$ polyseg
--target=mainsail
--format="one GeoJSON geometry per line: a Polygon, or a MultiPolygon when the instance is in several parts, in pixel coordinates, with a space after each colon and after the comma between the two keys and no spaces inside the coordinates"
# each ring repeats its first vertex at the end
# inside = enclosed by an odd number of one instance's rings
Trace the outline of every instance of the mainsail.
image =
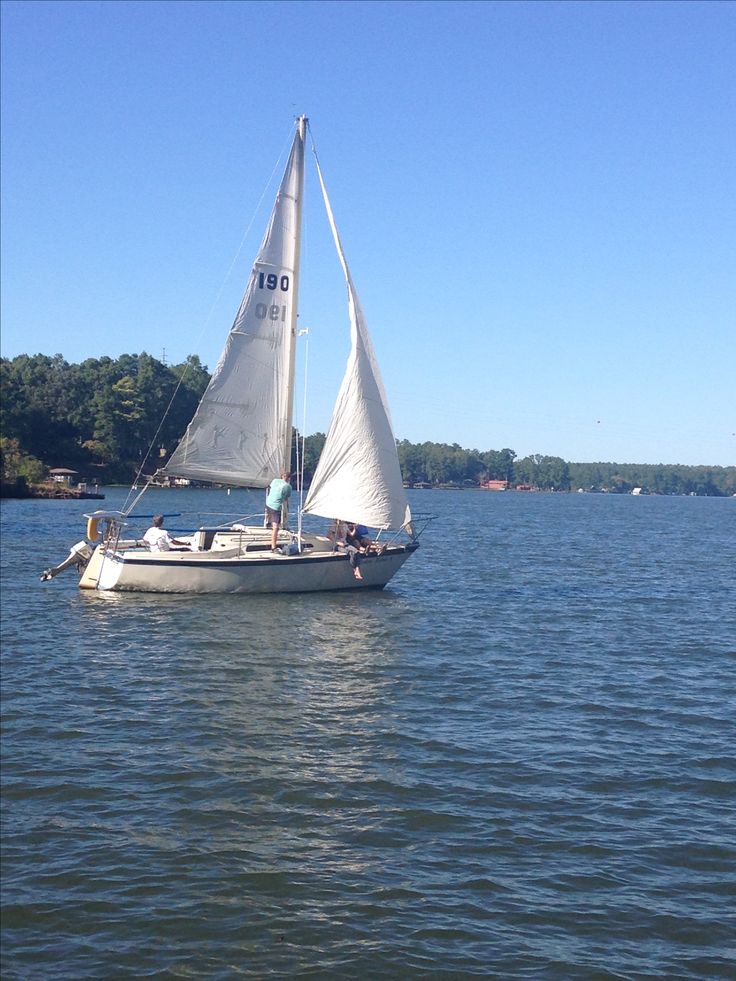
{"type": "Polygon", "coordinates": [[[347,283],[349,312],[351,327],[351,349],[326,440],[303,510],[324,517],[351,520],[373,527],[395,528],[410,525],[411,515],[404,489],[385,391],[364,316],[345,257],[318,161],[317,170],[334,240],[347,283]]]}
{"type": "Polygon", "coordinates": [[[164,469],[171,475],[243,486],[267,486],[275,475],[290,468],[300,229],[303,188],[305,118],[298,124],[287,166],[249,282],[223,352],[188,430],[164,469]]]}

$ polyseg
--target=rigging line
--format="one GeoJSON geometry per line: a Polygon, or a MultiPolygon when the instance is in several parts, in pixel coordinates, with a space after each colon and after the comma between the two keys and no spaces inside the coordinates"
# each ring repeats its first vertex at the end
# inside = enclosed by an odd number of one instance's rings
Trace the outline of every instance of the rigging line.
{"type": "MultiPolygon", "coordinates": [[[[194,345],[199,346],[222,295],[224,289],[240,256],[245,242],[249,235],[264,198],[279,168],[286,149],[290,144],[294,127],[291,125],[286,142],[282,146],[271,173],[263,189],[235,254],[225,275],[194,345]]],[[[191,362],[187,360],[185,368],[181,375],[159,424],[134,479],[133,484],[129,491],[122,508],[124,512],[135,488],[140,479],[157,439],[174,401],[191,368],[191,362]]],[[[141,494],[126,513],[130,513],[140,498],[141,494]]]]}
{"type": "Polygon", "coordinates": [[[122,512],[124,517],[128,517],[130,514],[149,488],[151,481],[149,480],[140,491],[135,498],[132,504],[128,508],[127,505],[135,485],[130,489],[123,505],[122,512]]]}
{"type": "MultiPolygon", "coordinates": [[[[298,535],[301,540],[303,515],[305,458],[307,410],[308,371],[309,357],[309,328],[304,328],[298,332],[305,336],[304,370],[302,415],[301,426],[301,458],[298,462],[298,472],[300,491],[298,523],[298,535]]],[[[297,451],[299,442],[297,438],[297,451]]]]}
{"type": "Polygon", "coordinates": [[[264,187],[236,252],[233,258],[205,321],[197,341],[199,344],[219,301],[223,290],[229,279],[233,269],[239,257],[245,242],[249,235],[263,200],[279,168],[286,149],[290,144],[293,136],[293,125],[289,131],[287,139],[280,151],[271,173],[264,187]]]}

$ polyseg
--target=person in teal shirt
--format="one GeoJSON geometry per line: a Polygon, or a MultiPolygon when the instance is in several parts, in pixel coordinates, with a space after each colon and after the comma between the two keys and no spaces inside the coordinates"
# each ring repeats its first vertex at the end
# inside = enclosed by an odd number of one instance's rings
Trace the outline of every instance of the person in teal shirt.
{"type": "Polygon", "coordinates": [[[277,551],[277,539],[282,519],[282,512],[283,506],[290,496],[293,489],[289,483],[290,473],[286,471],[281,473],[281,478],[275,478],[269,486],[266,502],[266,520],[272,529],[272,536],[271,545],[272,551],[277,551]]]}

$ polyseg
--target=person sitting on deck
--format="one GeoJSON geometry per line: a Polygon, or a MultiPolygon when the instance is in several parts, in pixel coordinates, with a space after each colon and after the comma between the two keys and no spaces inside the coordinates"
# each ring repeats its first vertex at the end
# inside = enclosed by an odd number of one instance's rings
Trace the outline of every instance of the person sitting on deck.
{"type": "Polygon", "coordinates": [[[329,535],[334,540],[336,549],[347,552],[354,577],[359,580],[364,579],[360,569],[360,562],[365,551],[356,532],[356,526],[352,523],[344,523],[336,520],[334,528],[329,535]]]}
{"type": "Polygon", "coordinates": [[[168,532],[163,528],[164,518],[161,514],[153,516],[152,525],[143,536],[143,540],[152,551],[164,551],[175,550],[189,550],[189,544],[171,537],[168,532]]]}
{"type": "Polygon", "coordinates": [[[348,531],[354,528],[354,533],[366,554],[373,553],[382,554],[385,550],[387,546],[385,544],[380,546],[370,537],[368,528],[364,525],[355,523],[348,523],[348,531]]]}

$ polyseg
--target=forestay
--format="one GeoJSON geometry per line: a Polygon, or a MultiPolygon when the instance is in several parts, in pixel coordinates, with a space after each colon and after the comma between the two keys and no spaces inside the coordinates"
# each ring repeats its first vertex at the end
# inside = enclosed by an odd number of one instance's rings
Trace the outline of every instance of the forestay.
{"type": "Polygon", "coordinates": [[[267,486],[275,475],[290,467],[295,333],[297,302],[300,226],[303,186],[304,124],[298,126],[280,189],[244,296],[218,364],[188,430],[164,470],[172,475],[242,486],[267,486]]]}
{"type": "Polygon", "coordinates": [[[317,161],[317,170],[327,213],[347,285],[351,335],[351,349],[326,440],[303,510],[324,517],[351,520],[373,527],[399,528],[410,524],[411,514],[404,489],[385,391],[364,316],[345,257],[321,170],[317,161]]]}

